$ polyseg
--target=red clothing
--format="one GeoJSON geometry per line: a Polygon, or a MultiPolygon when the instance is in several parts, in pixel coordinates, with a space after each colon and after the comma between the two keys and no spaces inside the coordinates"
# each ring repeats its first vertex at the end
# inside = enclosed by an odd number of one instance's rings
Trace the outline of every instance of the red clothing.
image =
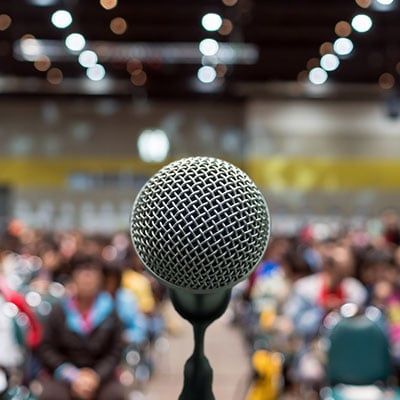
{"type": "Polygon", "coordinates": [[[76,298],[72,298],[71,300],[70,307],[75,310],[74,311],[80,315],[81,319],[82,330],[87,333],[91,331],[93,328],[92,324],[91,317],[93,311],[94,301],[90,308],[86,310],[81,310],[81,309],[76,298]]]}
{"type": "Polygon", "coordinates": [[[26,339],[28,347],[32,349],[36,348],[40,344],[42,336],[42,329],[37,319],[26,302],[23,296],[17,292],[9,288],[6,283],[4,279],[0,278],[0,292],[4,297],[6,301],[14,304],[17,306],[18,310],[27,316],[29,322],[26,339]]]}
{"type": "Polygon", "coordinates": [[[346,297],[343,288],[341,284],[333,289],[329,287],[326,280],[322,279],[321,287],[320,289],[318,301],[319,305],[324,309],[331,308],[332,304],[336,304],[341,305],[345,302],[346,297]]]}

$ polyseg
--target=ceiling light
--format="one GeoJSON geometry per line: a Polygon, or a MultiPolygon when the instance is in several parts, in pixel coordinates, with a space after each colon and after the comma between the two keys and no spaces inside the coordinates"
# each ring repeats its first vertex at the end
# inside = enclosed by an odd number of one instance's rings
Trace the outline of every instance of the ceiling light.
{"type": "Polygon", "coordinates": [[[81,34],[77,33],[73,33],[69,35],[66,37],[65,42],[66,47],[72,51],[80,51],[84,48],[86,44],[86,40],[85,39],[81,34]]]}
{"type": "Polygon", "coordinates": [[[327,72],[323,69],[319,67],[315,67],[317,68],[313,68],[309,73],[309,78],[310,82],[316,85],[320,85],[326,82],[328,78],[328,76],[327,72]]]}
{"type": "Polygon", "coordinates": [[[62,71],[58,68],[52,68],[48,70],[47,74],[47,78],[48,82],[54,85],[57,85],[61,83],[63,79],[63,75],[62,71]]]}
{"type": "Polygon", "coordinates": [[[312,68],[317,67],[320,65],[320,60],[316,57],[314,57],[308,60],[306,65],[307,69],[311,70],[312,68]]]}
{"type": "Polygon", "coordinates": [[[45,7],[53,5],[58,1],[56,0],[30,0],[30,4],[31,2],[33,5],[45,7]]]}
{"type": "Polygon", "coordinates": [[[127,69],[128,73],[132,74],[134,71],[143,69],[143,65],[141,61],[140,60],[136,58],[131,58],[127,63],[127,69]]]}
{"type": "Polygon", "coordinates": [[[0,17],[0,31],[4,31],[9,28],[12,22],[12,20],[10,16],[6,14],[1,14],[0,17]]]}
{"type": "Polygon", "coordinates": [[[333,44],[330,42],[323,42],[325,43],[321,44],[319,51],[322,56],[326,54],[334,52],[333,51],[333,44]]]}
{"type": "Polygon", "coordinates": [[[22,39],[20,43],[22,52],[25,59],[32,60],[34,60],[42,54],[42,47],[37,39],[33,38],[28,38],[26,39],[22,39]]]}
{"type": "Polygon", "coordinates": [[[369,8],[371,6],[372,0],[356,0],[357,5],[362,8],[369,8]]]}
{"type": "Polygon", "coordinates": [[[336,24],[335,29],[335,33],[340,37],[347,37],[351,34],[352,30],[352,29],[349,23],[345,21],[340,21],[336,24]]]}
{"type": "Polygon", "coordinates": [[[332,54],[325,54],[321,59],[320,64],[323,69],[327,71],[332,71],[336,70],[339,66],[340,62],[338,57],[336,55],[332,54]]]}
{"type": "Polygon", "coordinates": [[[71,24],[73,20],[71,15],[68,11],[64,10],[58,10],[52,14],[51,20],[52,24],[58,28],[63,29],[67,27],[71,24]]]}
{"type": "Polygon", "coordinates": [[[371,19],[368,15],[362,14],[360,14],[355,16],[352,20],[351,24],[354,29],[358,32],[362,33],[366,32],[370,30],[373,24],[371,19]]]}
{"type": "Polygon", "coordinates": [[[225,76],[228,71],[228,69],[226,65],[222,64],[217,64],[215,68],[217,77],[222,78],[225,76]]]}
{"type": "Polygon", "coordinates": [[[125,19],[121,17],[115,17],[110,23],[110,28],[111,30],[114,34],[121,35],[125,33],[128,27],[128,25],[125,19]]]}
{"type": "Polygon", "coordinates": [[[395,79],[393,75],[389,73],[383,73],[379,78],[379,86],[383,89],[388,90],[394,87],[395,83],[395,79]]]}
{"type": "Polygon", "coordinates": [[[88,68],[92,67],[96,65],[98,61],[98,57],[96,53],[94,51],[88,50],[86,50],[81,53],[80,53],[78,61],[79,61],[80,65],[86,68],[88,68]]]}
{"type": "Polygon", "coordinates": [[[100,0],[100,4],[104,9],[108,10],[112,9],[116,7],[118,3],[118,0],[100,0]]]}
{"type": "Polygon", "coordinates": [[[97,64],[87,69],[86,73],[88,78],[93,81],[98,81],[102,80],[105,76],[106,72],[105,73],[105,68],[101,65],[99,64],[97,64]]]}
{"type": "Polygon", "coordinates": [[[202,19],[202,26],[208,31],[215,31],[219,30],[222,25],[222,19],[219,14],[213,13],[209,13],[205,15],[204,15],[202,19]]]}
{"type": "Polygon", "coordinates": [[[202,54],[206,56],[211,56],[215,55],[218,51],[219,49],[219,45],[217,41],[213,39],[208,38],[201,41],[199,45],[199,49],[202,54]]]}
{"type": "Polygon", "coordinates": [[[198,71],[197,76],[200,81],[204,83],[209,83],[213,82],[216,78],[217,74],[214,68],[210,66],[202,66],[198,71]]]}
{"type": "Polygon", "coordinates": [[[230,6],[235,6],[238,2],[238,0],[223,0],[221,1],[225,4],[223,5],[230,6]]]}
{"type": "Polygon", "coordinates": [[[353,43],[350,39],[346,38],[338,38],[334,43],[333,48],[336,54],[343,56],[347,55],[351,53],[354,47],[353,43]]]}
{"type": "Polygon", "coordinates": [[[232,22],[230,19],[224,18],[221,26],[218,32],[219,32],[219,34],[226,36],[232,33],[234,27],[232,22]]]}
{"type": "Polygon", "coordinates": [[[34,67],[39,71],[45,72],[46,71],[50,68],[51,64],[49,57],[45,56],[40,56],[34,63],[34,67]]]}
{"type": "Polygon", "coordinates": [[[146,162],[163,162],[166,158],[168,154],[170,147],[170,143],[167,135],[162,129],[150,130],[149,129],[143,131],[140,135],[137,143],[139,154],[142,160],[146,162]]]}
{"type": "Polygon", "coordinates": [[[147,81],[147,73],[140,69],[138,69],[134,71],[133,72],[131,76],[131,82],[136,86],[144,86],[147,81]]]}
{"type": "Polygon", "coordinates": [[[393,11],[396,6],[397,8],[397,4],[399,2],[395,0],[372,0],[372,7],[374,11],[386,12],[393,11]]]}

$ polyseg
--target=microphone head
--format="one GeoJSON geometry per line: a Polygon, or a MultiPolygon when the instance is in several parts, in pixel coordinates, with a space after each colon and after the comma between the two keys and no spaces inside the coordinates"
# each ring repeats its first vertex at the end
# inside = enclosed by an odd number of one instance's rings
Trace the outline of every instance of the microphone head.
{"type": "Polygon", "coordinates": [[[251,179],[240,169],[225,161],[207,157],[189,157],[172,163],[163,168],[148,181],[138,195],[133,206],[131,221],[131,234],[134,247],[147,270],[163,283],[173,288],[185,289],[197,293],[203,293],[231,287],[246,278],[253,270],[265,252],[270,232],[270,220],[267,205],[263,196],[251,179]]]}

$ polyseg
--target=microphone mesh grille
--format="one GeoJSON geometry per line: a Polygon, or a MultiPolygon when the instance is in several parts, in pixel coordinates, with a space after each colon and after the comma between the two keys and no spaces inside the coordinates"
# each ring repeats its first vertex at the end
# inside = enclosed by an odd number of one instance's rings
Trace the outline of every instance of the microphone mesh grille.
{"type": "Polygon", "coordinates": [[[253,182],[244,172],[227,162],[218,159],[205,157],[192,157],[173,162],[162,169],[149,180],[138,195],[133,208],[131,224],[131,231],[133,243],[146,268],[154,275],[169,286],[183,288],[196,292],[205,292],[232,286],[249,275],[264,253],[269,236],[269,215],[265,199],[253,182]]]}

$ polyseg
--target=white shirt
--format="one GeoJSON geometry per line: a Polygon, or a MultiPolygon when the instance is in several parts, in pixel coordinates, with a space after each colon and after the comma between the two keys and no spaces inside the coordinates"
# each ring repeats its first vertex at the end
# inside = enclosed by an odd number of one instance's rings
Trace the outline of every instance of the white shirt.
{"type": "Polygon", "coordinates": [[[18,366],[22,364],[23,360],[23,355],[22,350],[17,341],[15,337],[15,328],[14,323],[12,318],[7,315],[4,311],[7,306],[7,303],[4,298],[0,295],[0,366],[8,368],[18,366]]]}

